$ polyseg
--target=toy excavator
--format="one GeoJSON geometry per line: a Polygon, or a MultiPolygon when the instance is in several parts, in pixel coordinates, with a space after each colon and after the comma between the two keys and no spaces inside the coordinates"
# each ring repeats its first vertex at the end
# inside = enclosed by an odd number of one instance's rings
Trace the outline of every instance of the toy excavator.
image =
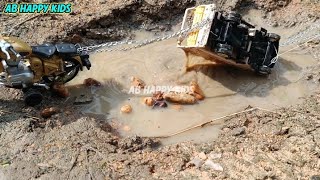
{"type": "Polygon", "coordinates": [[[40,90],[43,88],[49,89],[55,82],[65,83],[73,79],[85,65],[89,71],[91,65],[88,54],[84,53],[78,53],[76,45],[64,43],[58,44],[44,44],[36,46],[31,46],[15,37],[4,37],[0,36],[0,84],[11,88],[22,89],[25,96],[25,104],[32,106],[39,104],[42,101],[43,97],[40,90]]]}
{"type": "Polygon", "coordinates": [[[209,22],[198,30],[192,32],[184,39],[180,36],[178,43],[178,47],[184,50],[187,56],[187,70],[200,65],[221,64],[230,64],[241,68],[250,69],[261,75],[266,75],[270,74],[272,69],[277,61],[278,57],[278,53],[280,36],[273,33],[268,33],[266,29],[262,28],[259,30],[252,25],[243,20],[240,14],[233,12],[226,13],[217,11],[216,7],[213,3],[209,5],[201,5],[197,7],[186,9],[182,25],[182,29],[195,26],[199,23],[206,20],[209,22]],[[197,62],[193,64],[191,55],[202,56],[204,59],[202,63],[197,62]]]}

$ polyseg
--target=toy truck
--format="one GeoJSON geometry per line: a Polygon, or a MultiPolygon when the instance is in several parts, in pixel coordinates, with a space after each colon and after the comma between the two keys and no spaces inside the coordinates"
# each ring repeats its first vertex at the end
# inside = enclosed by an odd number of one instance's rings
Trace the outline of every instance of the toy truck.
{"type": "Polygon", "coordinates": [[[190,54],[203,57],[206,61],[210,61],[211,64],[230,64],[241,68],[250,69],[261,75],[267,75],[271,73],[271,71],[278,59],[278,55],[280,36],[274,33],[269,33],[266,29],[262,28],[258,29],[254,26],[243,20],[241,14],[234,12],[230,12],[228,13],[217,10],[214,4],[208,5],[199,5],[201,6],[186,9],[182,25],[182,29],[195,26],[202,22],[207,21],[205,25],[190,33],[184,38],[181,36],[178,41],[178,47],[184,50],[187,56],[187,61],[190,61],[190,54]]]}

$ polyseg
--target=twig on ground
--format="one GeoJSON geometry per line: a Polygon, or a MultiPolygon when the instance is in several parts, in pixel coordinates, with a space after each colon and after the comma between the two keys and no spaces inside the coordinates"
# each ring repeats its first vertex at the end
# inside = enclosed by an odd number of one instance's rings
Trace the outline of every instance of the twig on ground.
{"type": "Polygon", "coordinates": [[[222,124],[224,119],[236,116],[237,115],[258,110],[280,115],[282,114],[273,111],[257,107],[253,108],[251,108],[246,110],[231,114],[214,119],[197,125],[190,127],[172,134],[168,135],[159,136],[147,137],[145,138],[167,138],[181,134],[194,129],[198,128],[202,127],[201,128],[209,124],[213,125],[217,125],[222,124]]]}
{"type": "Polygon", "coordinates": [[[67,179],[71,178],[70,177],[71,172],[76,165],[78,158],[80,154],[80,151],[78,150],[76,155],[73,161],[72,162],[70,169],[68,171],[68,178],[67,179]]]}
{"type": "Polygon", "coordinates": [[[86,152],[86,159],[87,163],[86,166],[88,173],[90,177],[89,179],[92,180],[94,179],[94,177],[91,171],[89,164],[89,159],[88,158],[90,149],[87,149],[86,152]]]}

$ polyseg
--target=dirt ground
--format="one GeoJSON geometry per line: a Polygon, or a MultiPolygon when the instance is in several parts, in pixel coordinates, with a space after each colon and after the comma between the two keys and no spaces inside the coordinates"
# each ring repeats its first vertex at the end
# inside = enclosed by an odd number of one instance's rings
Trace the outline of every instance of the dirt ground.
{"type": "MultiPolygon", "coordinates": [[[[108,124],[104,116],[84,114],[79,107],[74,105],[68,100],[57,97],[47,92],[43,103],[35,107],[26,107],[23,102],[23,93],[17,90],[0,87],[0,180],[31,179],[172,179],[310,179],[315,180],[320,179],[320,93],[318,89],[320,77],[318,65],[314,65],[302,79],[314,84],[318,87],[311,96],[304,97],[302,103],[284,108],[275,108],[270,111],[261,109],[244,112],[226,119],[221,124],[221,132],[216,140],[203,143],[189,142],[184,142],[166,146],[161,145],[161,139],[137,137],[139,136],[122,137],[111,124],[108,124]],[[59,113],[49,118],[45,119],[40,116],[40,111],[47,107],[58,107],[59,113]]],[[[61,15],[42,15],[34,17],[34,15],[0,15],[1,25],[1,32],[9,32],[33,44],[41,43],[45,41],[66,41],[87,44],[119,40],[129,37],[134,38],[134,30],[144,29],[157,35],[169,30],[180,22],[185,8],[203,2],[196,2],[192,0],[179,1],[163,0],[147,0],[143,1],[129,0],[118,0],[111,2],[102,0],[96,1],[86,1],[74,0],[74,12],[71,16],[61,15]]],[[[263,12],[265,21],[275,27],[293,28],[317,22],[320,16],[320,2],[316,0],[311,1],[287,0],[270,0],[266,1],[254,0],[214,1],[223,9],[234,9],[242,12],[248,9],[257,9],[263,12]]],[[[306,48],[305,53],[319,54],[319,39],[307,44],[312,48],[306,48]]],[[[208,3],[213,1],[202,1],[208,3]]]]}

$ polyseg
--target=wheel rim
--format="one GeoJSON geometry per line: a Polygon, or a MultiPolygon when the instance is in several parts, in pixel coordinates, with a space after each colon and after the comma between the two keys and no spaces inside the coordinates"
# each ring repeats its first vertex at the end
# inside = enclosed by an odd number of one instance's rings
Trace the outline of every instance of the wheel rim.
{"type": "Polygon", "coordinates": [[[63,75],[55,76],[47,76],[44,80],[50,83],[55,82],[61,82],[65,83],[73,79],[77,74],[79,70],[79,65],[72,61],[64,61],[64,67],[65,73],[61,74],[63,75]]]}
{"type": "Polygon", "coordinates": [[[75,77],[78,72],[78,64],[77,66],[74,62],[70,61],[64,61],[65,65],[65,71],[66,71],[65,75],[64,75],[62,80],[64,81],[62,82],[66,82],[70,80],[74,77],[75,77]]]}

